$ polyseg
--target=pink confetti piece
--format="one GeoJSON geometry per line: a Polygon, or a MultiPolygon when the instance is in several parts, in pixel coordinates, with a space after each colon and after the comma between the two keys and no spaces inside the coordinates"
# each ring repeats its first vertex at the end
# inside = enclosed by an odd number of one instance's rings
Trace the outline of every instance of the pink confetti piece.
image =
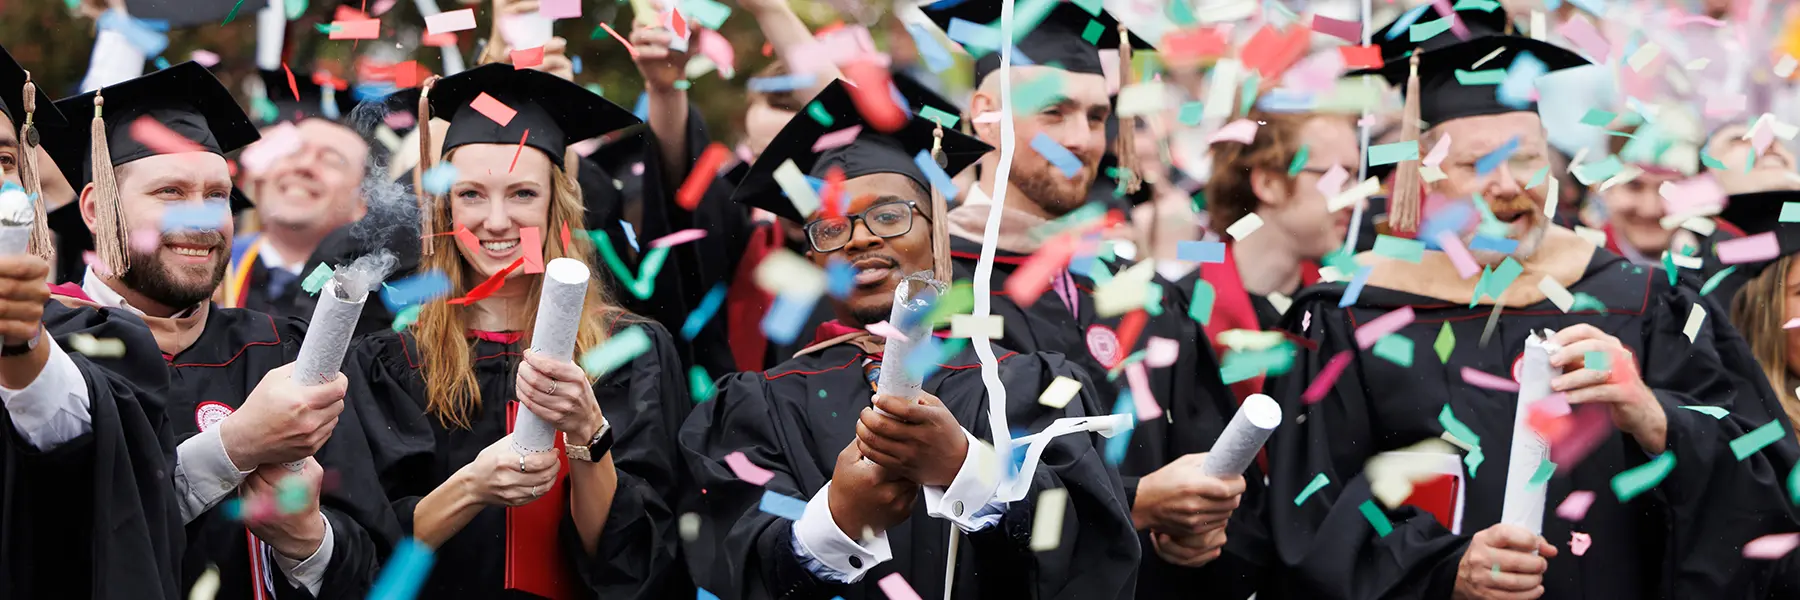
{"type": "Polygon", "coordinates": [[[878,582],[878,586],[889,600],[922,600],[918,593],[914,590],[901,574],[897,572],[881,578],[878,582]]]}
{"type": "Polygon", "coordinates": [[[1342,191],[1343,185],[1349,177],[1348,171],[1340,165],[1334,165],[1318,179],[1317,188],[1320,193],[1328,198],[1337,196],[1342,191]]]}
{"type": "Polygon", "coordinates": [[[445,12],[425,17],[428,34],[440,34],[475,29],[476,23],[473,9],[462,9],[458,10],[445,12]]]}
{"type": "Polygon", "coordinates": [[[539,7],[540,16],[550,19],[566,19],[579,18],[582,14],[581,4],[579,0],[540,0],[539,7]]]}
{"type": "Polygon", "coordinates": [[[1246,119],[1240,119],[1226,125],[1209,137],[1207,141],[1208,145],[1224,141],[1230,141],[1248,144],[1252,143],[1255,135],[1260,126],[1254,121],[1246,119]]]}
{"type": "Polygon", "coordinates": [[[1461,373],[1465,382],[1479,388],[1505,392],[1517,392],[1521,388],[1517,382],[1469,367],[1463,367],[1461,373]]]}
{"type": "Polygon", "coordinates": [[[148,253],[155,252],[161,245],[162,236],[159,230],[147,228],[132,231],[129,236],[132,248],[141,253],[148,253]]]}
{"type": "Polygon", "coordinates": [[[1759,122],[1751,137],[1751,146],[1759,155],[1764,153],[1772,142],[1774,138],[1774,130],[1765,122],[1759,122]]]}
{"type": "Polygon", "coordinates": [[[1355,330],[1355,337],[1360,348],[1369,349],[1382,337],[1396,332],[1414,321],[1415,315],[1412,306],[1405,306],[1371,320],[1355,330]]]}
{"type": "Polygon", "coordinates": [[[1572,553],[1576,556],[1583,556],[1588,550],[1592,543],[1590,534],[1579,532],[1572,532],[1569,544],[1572,553]]]}
{"type": "Polygon", "coordinates": [[[728,40],[718,33],[709,29],[701,29],[697,37],[698,52],[713,62],[721,75],[729,79],[735,74],[735,51],[728,40]]]}
{"type": "Polygon", "coordinates": [[[1611,50],[1610,44],[1591,22],[1579,15],[1565,22],[1557,28],[1557,32],[1575,46],[1578,51],[1587,54],[1589,58],[1604,62],[1609,57],[1611,50]]]}
{"type": "Polygon", "coordinates": [[[1592,491],[1579,490],[1571,492],[1557,508],[1555,513],[1560,517],[1571,522],[1580,521],[1593,503],[1596,496],[1592,491]]]}
{"type": "Polygon", "coordinates": [[[255,173],[267,171],[278,160],[300,150],[303,141],[296,127],[291,122],[284,122],[269,129],[260,140],[252,144],[240,154],[240,163],[248,172],[255,173]]]}
{"type": "Polygon", "coordinates": [[[1566,394],[1562,392],[1557,392],[1538,401],[1531,406],[1530,410],[1551,418],[1557,418],[1571,414],[1572,408],[1568,403],[1566,394]]]}
{"type": "Polygon", "coordinates": [[[370,15],[377,17],[385,14],[396,5],[398,0],[377,0],[370,8],[370,15]]]}
{"type": "Polygon", "coordinates": [[[1783,329],[1791,329],[1800,328],[1800,318],[1795,318],[1788,321],[1783,325],[1783,329]]]}
{"type": "Polygon", "coordinates": [[[1145,362],[1151,367],[1158,368],[1168,367],[1173,364],[1179,356],[1180,344],[1176,340],[1153,336],[1148,339],[1145,362]]]}
{"type": "Polygon", "coordinates": [[[534,48],[515,50],[511,51],[510,56],[515,69],[527,69],[541,65],[545,55],[544,47],[540,46],[534,48]]]}
{"type": "Polygon", "coordinates": [[[638,52],[633,44],[630,43],[627,39],[622,36],[607,23],[603,22],[598,25],[623,46],[634,60],[638,57],[638,52]]]}
{"type": "Polygon", "coordinates": [[[674,232],[651,241],[649,245],[653,248],[670,247],[696,240],[704,238],[707,234],[705,230],[701,229],[686,229],[680,231],[674,232]]]}
{"type": "Polygon", "coordinates": [[[525,254],[525,262],[523,269],[525,273],[543,273],[545,268],[545,262],[543,254],[544,245],[540,227],[525,227],[520,229],[520,243],[524,246],[525,254]]]}
{"type": "Polygon", "coordinates": [[[1458,235],[1453,231],[1443,231],[1438,234],[1436,240],[1464,280],[1479,273],[1481,269],[1458,235]]]}
{"type": "Polygon", "coordinates": [[[1423,160],[1422,165],[1430,167],[1436,167],[1447,157],[1452,138],[1447,132],[1438,141],[1423,160]]]}
{"type": "Polygon", "coordinates": [[[772,479],[774,474],[770,471],[752,463],[742,451],[730,453],[723,458],[738,479],[754,485],[762,486],[772,479]]]}
{"type": "Polygon", "coordinates": [[[632,164],[631,170],[634,176],[642,176],[644,172],[645,166],[644,162],[637,162],[632,164]]]}
{"type": "Polygon", "coordinates": [[[391,129],[404,129],[413,126],[417,121],[416,115],[409,112],[401,111],[394,111],[384,116],[383,119],[384,124],[391,129]]]}
{"type": "Polygon", "coordinates": [[[191,55],[192,60],[199,63],[203,66],[210,68],[216,65],[220,62],[221,58],[218,54],[204,50],[195,50],[191,55]]]}
{"type": "Polygon", "coordinates": [[[1772,231],[1716,244],[1716,254],[1722,264],[1737,264],[1775,259],[1780,253],[1779,242],[1772,231]]]}
{"type": "Polygon", "coordinates": [[[1704,116],[1711,118],[1732,117],[1745,111],[1747,104],[1747,97],[1741,93],[1728,93],[1716,95],[1708,95],[1704,111],[1704,116]]]}
{"type": "Polygon", "coordinates": [[[1698,24],[1716,28],[1723,27],[1725,23],[1717,19],[1703,15],[1693,14],[1688,14],[1676,9],[1669,19],[1669,26],[1676,28],[1692,24],[1698,24]]]}
{"type": "Polygon", "coordinates": [[[1709,211],[1715,211],[1723,207],[1726,197],[1725,193],[1711,173],[1702,173],[1677,183],[1665,183],[1659,190],[1666,213],[1671,215],[1704,214],[1709,211]]]}
{"type": "Polygon", "coordinates": [[[205,151],[200,145],[147,116],[140,116],[130,125],[130,134],[132,138],[160,154],[176,154],[205,151]]]}
{"type": "Polygon", "coordinates": [[[1784,557],[1800,545],[1800,533],[1781,533],[1762,536],[1744,545],[1743,556],[1748,559],[1772,560],[1784,557]]]}
{"type": "Polygon", "coordinates": [[[516,115],[517,111],[484,92],[483,92],[470,103],[470,107],[474,109],[503,127],[507,126],[516,115]]]}
{"type": "Polygon", "coordinates": [[[869,333],[885,338],[898,340],[902,342],[910,341],[908,337],[895,326],[884,320],[867,326],[866,328],[869,333]]]}
{"type": "Polygon", "coordinates": [[[332,23],[334,29],[329,35],[330,40],[371,40],[380,38],[380,19],[360,19],[358,20],[339,20],[332,23]]]}
{"type": "Polygon", "coordinates": [[[846,145],[856,140],[862,129],[862,125],[855,125],[836,131],[818,136],[812,148],[812,152],[816,153],[846,145]]]}
{"type": "Polygon", "coordinates": [[[1362,28],[1360,22],[1334,19],[1320,15],[1313,15],[1311,27],[1313,31],[1339,38],[1351,44],[1360,44],[1362,28]]]}
{"type": "Polygon", "coordinates": [[[1347,366],[1353,356],[1352,351],[1344,350],[1333,356],[1309,385],[1302,395],[1302,399],[1305,404],[1312,404],[1318,402],[1328,393],[1347,366]]]}
{"type": "Polygon", "coordinates": [[[1144,363],[1138,362],[1132,364],[1126,368],[1126,375],[1131,389],[1138,420],[1146,421],[1162,417],[1163,410],[1152,394],[1148,383],[1146,369],[1144,363]]]}
{"type": "Polygon", "coordinates": [[[974,123],[981,124],[999,123],[1002,114],[997,111],[989,111],[977,115],[973,120],[974,123]]]}

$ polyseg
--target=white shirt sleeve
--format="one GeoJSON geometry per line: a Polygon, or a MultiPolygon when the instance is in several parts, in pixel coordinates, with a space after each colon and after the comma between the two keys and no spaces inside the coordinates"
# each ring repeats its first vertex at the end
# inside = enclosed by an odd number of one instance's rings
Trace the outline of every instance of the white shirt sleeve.
{"type": "Polygon", "coordinates": [[[334,532],[329,520],[320,512],[319,517],[326,522],[325,532],[320,545],[311,556],[303,560],[292,559],[270,548],[270,552],[276,564],[290,581],[299,585],[316,597],[320,591],[326,569],[330,562],[334,545],[334,532]]]}
{"type": "Polygon", "coordinates": [[[41,342],[50,346],[50,357],[37,378],[20,391],[0,386],[0,401],[4,402],[14,427],[31,446],[41,451],[49,451],[92,431],[91,403],[85,379],[77,366],[53,339],[47,338],[41,342]]]}
{"type": "Polygon", "coordinates": [[[893,558],[886,532],[879,533],[865,545],[858,543],[839,529],[829,512],[829,481],[809,501],[801,519],[793,524],[793,550],[810,572],[825,580],[841,583],[857,583],[872,568],[893,558]]]}
{"type": "Polygon", "coordinates": [[[968,441],[968,450],[962,465],[949,487],[925,486],[923,490],[927,513],[933,517],[946,519],[955,523],[966,532],[976,532],[987,528],[998,522],[1004,514],[1007,503],[995,501],[995,496],[1002,479],[1001,465],[993,448],[964,429],[964,434],[968,441]]]}
{"type": "Polygon", "coordinates": [[[213,507],[227,495],[238,487],[252,471],[239,471],[226,452],[218,428],[191,437],[179,445],[174,473],[174,482],[184,523],[190,522],[213,507]]]}

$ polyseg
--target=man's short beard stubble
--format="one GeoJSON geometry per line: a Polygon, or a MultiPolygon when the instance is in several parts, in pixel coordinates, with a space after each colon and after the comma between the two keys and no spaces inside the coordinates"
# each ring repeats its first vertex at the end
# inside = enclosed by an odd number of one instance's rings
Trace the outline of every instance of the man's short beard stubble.
{"type": "Polygon", "coordinates": [[[1046,161],[1041,160],[1025,169],[1015,168],[1011,176],[1011,183],[1030,200],[1052,216],[1059,217],[1075,210],[1086,203],[1089,190],[1094,180],[1095,167],[1084,164],[1082,169],[1072,178],[1065,178],[1060,170],[1046,161]],[[1059,183],[1081,183],[1073,187],[1074,192],[1066,192],[1059,183]]]}
{"type": "Polygon", "coordinates": [[[134,248],[127,248],[128,269],[120,278],[123,284],[153,301],[171,308],[182,309],[193,306],[210,298],[224,278],[229,267],[229,261],[224,259],[230,248],[223,243],[223,236],[217,232],[206,232],[182,238],[165,237],[159,240],[157,248],[147,253],[134,248]],[[173,276],[168,266],[157,258],[163,244],[178,241],[208,246],[214,248],[216,265],[206,285],[200,286],[185,286],[173,276]]]}

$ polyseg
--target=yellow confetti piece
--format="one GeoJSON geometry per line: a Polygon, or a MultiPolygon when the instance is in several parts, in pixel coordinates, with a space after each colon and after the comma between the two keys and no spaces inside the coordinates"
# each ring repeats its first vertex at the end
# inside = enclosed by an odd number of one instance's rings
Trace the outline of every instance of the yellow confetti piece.
{"type": "Polygon", "coordinates": [[[1571,310],[1574,300],[1573,295],[1557,281],[1547,276],[1541,279],[1537,288],[1562,311],[1566,313],[1571,310]]]}
{"type": "Polygon", "coordinates": [[[801,216],[809,216],[820,208],[820,200],[805,176],[790,159],[785,161],[774,171],[773,176],[782,191],[790,200],[801,216]]]}
{"type": "Polygon", "coordinates": [[[126,351],[124,341],[112,338],[97,338],[88,334],[74,334],[70,336],[70,348],[80,354],[95,358],[114,358],[123,356],[126,351]]]}
{"type": "MultiPolygon", "coordinates": [[[[1421,166],[1418,170],[1423,180],[1427,183],[1433,183],[1447,178],[1447,176],[1439,167],[1421,166]]],[[[1547,210],[1554,211],[1554,203],[1547,203],[1547,210]]]]}
{"type": "Polygon", "coordinates": [[[1276,309],[1278,313],[1285,314],[1292,303],[1292,299],[1285,295],[1278,292],[1271,292],[1266,298],[1276,309]]]}
{"type": "Polygon", "coordinates": [[[1060,546],[1064,516],[1068,499],[1067,488],[1049,488],[1040,492],[1036,502],[1032,533],[1029,546],[1031,550],[1039,552],[1053,550],[1060,546]]]}
{"type": "Polygon", "coordinates": [[[1164,110],[1168,96],[1166,85],[1160,81],[1151,81],[1124,86],[1119,91],[1115,110],[1120,117],[1127,117],[1154,114],[1164,110]]]}
{"type": "Polygon", "coordinates": [[[1707,314],[1704,308],[1700,304],[1695,304],[1690,312],[1683,330],[1684,333],[1691,342],[1695,341],[1700,328],[1704,321],[1707,314]]]}
{"type": "Polygon", "coordinates": [[[1059,375],[1043,392],[1038,399],[1039,404],[1056,409],[1063,409],[1069,402],[1082,388],[1081,383],[1077,380],[1059,375]]]}
{"type": "Polygon", "coordinates": [[[1376,178],[1370,177],[1357,185],[1345,190],[1329,200],[1328,205],[1328,212],[1335,212],[1352,206],[1356,203],[1380,192],[1380,183],[1376,178]]]}
{"type": "Polygon", "coordinates": [[[1607,239],[1605,232],[1602,230],[1593,229],[1578,225],[1574,228],[1576,234],[1598,247],[1605,247],[1607,239]]]}
{"type": "Polygon", "coordinates": [[[1094,297],[1096,313],[1103,317],[1116,316],[1142,307],[1146,300],[1151,281],[1155,274],[1153,260],[1145,260],[1137,263],[1114,276],[1112,280],[1098,287],[1095,291],[1094,297]]]}
{"type": "Polygon", "coordinates": [[[964,338],[972,338],[979,337],[991,339],[999,339],[1003,337],[1004,322],[1002,315],[988,315],[981,317],[970,314],[954,314],[950,320],[953,337],[964,338]]]}
{"type": "Polygon", "coordinates": [[[188,600],[214,600],[220,588],[220,576],[216,566],[209,565],[205,571],[197,578],[188,595],[188,600]]]}
{"type": "Polygon", "coordinates": [[[1661,49],[1659,45],[1653,42],[1647,42],[1636,50],[1627,60],[1627,63],[1633,71],[1641,73],[1660,55],[1661,49]]]}

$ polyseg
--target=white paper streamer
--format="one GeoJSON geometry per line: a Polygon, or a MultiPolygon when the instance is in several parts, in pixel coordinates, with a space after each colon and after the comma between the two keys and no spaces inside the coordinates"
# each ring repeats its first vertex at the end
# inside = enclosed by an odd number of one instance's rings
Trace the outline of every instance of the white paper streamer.
{"type": "MultiPolygon", "coordinates": [[[[578,260],[558,257],[546,265],[530,350],[556,360],[566,361],[572,358],[590,276],[589,268],[578,260]]],[[[525,454],[549,451],[554,445],[556,431],[553,425],[522,406],[516,415],[511,441],[515,451],[525,454]]]]}
{"type": "Polygon", "coordinates": [[[1549,456],[1549,444],[1528,425],[1531,404],[1551,395],[1550,381],[1561,373],[1549,363],[1549,350],[1536,332],[1527,338],[1522,360],[1512,441],[1510,451],[1501,522],[1526,529],[1541,535],[1548,483],[1533,485],[1529,481],[1549,456]]]}
{"type": "Polygon", "coordinates": [[[1203,473],[1212,477],[1222,477],[1242,474],[1254,460],[1258,452],[1282,420],[1282,412],[1278,403],[1265,394],[1253,394],[1245,400],[1213,445],[1202,467],[1203,473]]]}

